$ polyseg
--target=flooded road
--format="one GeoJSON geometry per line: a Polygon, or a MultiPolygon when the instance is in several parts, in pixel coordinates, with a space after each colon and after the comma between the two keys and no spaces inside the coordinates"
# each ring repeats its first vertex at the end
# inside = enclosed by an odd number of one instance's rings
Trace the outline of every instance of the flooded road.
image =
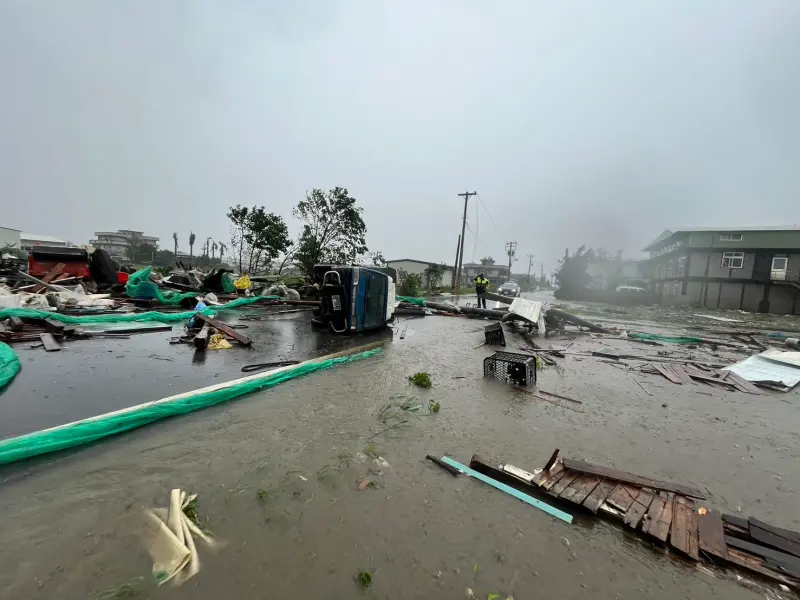
{"type": "MultiPolygon", "coordinates": [[[[712,505],[795,529],[800,525],[795,496],[800,484],[799,394],[752,396],[673,384],[653,376],[638,376],[653,396],[647,395],[624,370],[591,357],[570,356],[539,372],[539,387],[583,401],[582,412],[549,403],[482,377],[482,360],[494,350],[482,346],[484,321],[449,316],[403,320],[383,355],[294,380],[259,394],[147,427],[76,452],[1,470],[0,504],[4,515],[0,553],[0,599],[83,598],[134,581],[140,597],[183,599],[353,598],[362,595],[353,577],[360,571],[374,571],[367,598],[463,598],[467,586],[481,599],[495,593],[516,598],[762,598],[765,593],[740,586],[723,573],[709,574],[655,550],[612,524],[579,518],[570,526],[474,480],[452,477],[423,459],[426,454],[449,454],[464,463],[476,452],[531,470],[542,465],[556,446],[563,454],[708,489],[712,505]],[[200,548],[202,572],[183,586],[156,588],[150,581],[151,562],[138,540],[136,515],[142,507],[163,506],[173,486],[198,493],[201,520],[228,545],[214,553],[200,548]],[[387,403],[439,401],[439,414],[407,413],[406,424],[388,430],[378,417],[387,403]],[[425,391],[411,386],[406,377],[418,371],[430,372],[434,387],[425,391]],[[377,454],[389,463],[382,467],[369,458],[377,454]],[[359,492],[364,478],[376,485],[359,492]]],[[[155,333],[109,343],[108,357],[96,355],[96,342],[81,342],[58,354],[23,356],[23,392],[13,398],[31,428],[55,416],[43,406],[24,413],[25,398],[47,396],[69,406],[79,397],[83,414],[135,396],[137,402],[239,376],[241,364],[331,351],[322,340],[286,345],[304,316],[277,325],[276,344],[262,356],[237,350],[208,354],[205,365],[191,364],[190,348],[170,346],[155,333]],[[102,377],[69,379],[67,396],[62,389],[75,370],[59,366],[74,350],[83,365],[95,365],[102,377]],[[172,361],[144,358],[151,352],[172,361]],[[128,360],[112,358],[128,349],[128,360]]],[[[577,337],[571,349],[630,349],[630,342],[577,337]]],[[[4,428],[26,429],[3,418],[4,428]]],[[[517,340],[507,334],[510,351],[517,340]]]]}

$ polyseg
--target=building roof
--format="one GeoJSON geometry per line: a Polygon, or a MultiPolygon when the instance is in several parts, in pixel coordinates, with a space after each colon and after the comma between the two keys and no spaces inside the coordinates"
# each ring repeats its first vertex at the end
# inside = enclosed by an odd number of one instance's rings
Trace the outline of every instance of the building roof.
{"type": "Polygon", "coordinates": [[[655,239],[646,246],[642,251],[647,251],[679,233],[708,232],[717,232],[734,233],[758,231],[800,231],[800,225],[787,225],[783,226],[739,226],[717,227],[704,227],[678,228],[674,230],[667,229],[655,239]]]}
{"type": "Polygon", "coordinates": [[[20,235],[21,240],[25,240],[41,242],[66,244],[66,241],[52,236],[38,234],[26,232],[21,232],[20,235]]]}
{"type": "Polygon", "coordinates": [[[22,230],[20,230],[8,227],[2,226],[0,226],[0,229],[3,229],[11,231],[16,231],[18,232],[22,230]]]}
{"type": "MultiPolygon", "coordinates": [[[[388,265],[392,263],[401,262],[411,262],[420,264],[431,265],[439,266],[441,264],[434,261],[423,261],[414,259],[406,258],[402,258],[400,259],[386,260],[386,264],[388,265]]],[[[450,265],[443,265],[448,269],[453,269],[454,267],[450,265]]]]}
{"type": "Polygon", "coordinates": [[[509,270],[508,265],[502,264],[487,264],[485,265],[481,263],[464,263],[461,267],[478,268],[497,268],[502,269],[509,270]]]}

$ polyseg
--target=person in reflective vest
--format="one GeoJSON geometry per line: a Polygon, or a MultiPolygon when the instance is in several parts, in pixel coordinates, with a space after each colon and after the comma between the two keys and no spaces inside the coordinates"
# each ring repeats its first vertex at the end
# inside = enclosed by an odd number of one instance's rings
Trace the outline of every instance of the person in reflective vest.
{"type": "Polygon", "coordinates": [[[481,273],[473,279],[475,282],[479,308],[486,308],[486,301],[485,294],[489,285],[489,280],[485,278],[484,274],[481,273]]]}

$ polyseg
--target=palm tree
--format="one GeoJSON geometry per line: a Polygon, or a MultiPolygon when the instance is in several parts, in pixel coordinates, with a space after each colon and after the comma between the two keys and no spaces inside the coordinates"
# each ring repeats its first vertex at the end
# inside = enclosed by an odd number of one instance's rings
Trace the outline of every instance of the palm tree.
{"type": "Polygon", "coordinates": [[[177,260],[178,242],[178,236],[177,232],[173,232],[174,248],[174,259],[177,260]]]}
{"type": "Polygon", "coordinates": [[[206,241],[205,248],[205,255],[208,257],[210,254],[210,243],[212,239],[213,238],[209,236],[206,241]]]}
{"type": "Polygon", "coordinates": [[[190,260],[193,256],[193,247],[196,239],[196,235],[192,232],[190,232],[189,240],[190,250],[190,260]]]}
{"type": "Polygon", "coordinates": [[[215,242],[214,241],[211,247],[211,256],[212,260],[214,259],[216,250],[217,248],[217,243],[215,242]]]}
{"type": "Polygon", "coordinates": [[[220,261],[222,261],[224,253],[227,248],[227,247],[223,242],[219,242],[220,256],[220,261]]]}

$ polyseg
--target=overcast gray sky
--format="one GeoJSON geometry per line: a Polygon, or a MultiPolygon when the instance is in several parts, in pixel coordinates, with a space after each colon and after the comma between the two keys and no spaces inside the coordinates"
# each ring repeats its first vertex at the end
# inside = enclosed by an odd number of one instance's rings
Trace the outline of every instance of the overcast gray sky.
{"type": "Polygon", "coordinates": [[[226,210],[231,204],[260,204],[290,219],[290,210],[309,188],[347,187],[364,208],[370,248],[382,250],[386,257],[453,262],[463,203],[456,193],[477,190],[481,200],[470,202],[465,261],[490,254],[501,260],[505,240],[518,241],[519,271],[529,252],[549,271],[566,247],[603,246],[633,254],[666,227],[800,223],[800,3],[796,0],[551,0],[403,0],[212,1],[208,0],[1,0],[0,5],[0,225],[86,242],[94,231],[132,227],[160,237],[168,249],[175,229],[184,250],[189,232],[228,241],[226,210]]]}

